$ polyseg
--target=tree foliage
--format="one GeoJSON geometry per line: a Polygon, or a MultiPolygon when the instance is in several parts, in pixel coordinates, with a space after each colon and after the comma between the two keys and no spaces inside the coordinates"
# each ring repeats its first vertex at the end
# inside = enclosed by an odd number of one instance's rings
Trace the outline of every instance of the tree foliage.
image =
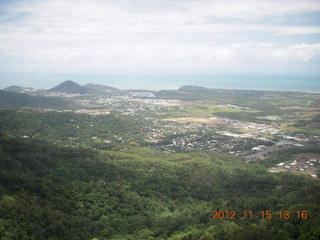
{"type": "Polygon", "coordinates": [[[164,153],[136,146],[126,147],[126,151],[108,150],[95,150],[87,148],[70,148],[30,139],[17,139],[1,136],[0,141],[0,231],[1,239],[113,239],[235,239],[271,239],[317,239],[319,235],[318,225],[319,219],[319,182],[302,175],[268,173],[265,167],[247,164],[234,157],[216,153],[208,154],[199,153],[177,154],[164,153]],[[273,211],[273,219],[260,219],[213,220],[211,210],[229,210],[241,211],[245,210],[257,212],[265,210],[273,211]],[[280,210],[300,211],[307,210],[311,215],[305,220],[296,217],[288,220],[279,219],[276,214],[280,210]],[[279,190],[278,185],[284,186],[279,190]]]}

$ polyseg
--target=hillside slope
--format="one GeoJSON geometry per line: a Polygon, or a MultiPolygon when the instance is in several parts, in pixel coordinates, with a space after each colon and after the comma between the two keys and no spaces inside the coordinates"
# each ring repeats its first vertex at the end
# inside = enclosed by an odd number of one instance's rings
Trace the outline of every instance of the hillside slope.
{"type": "Polygon", "coordinates": [[[0,90],[0,109],[19,108],[23,107],[44,108],[62,108],[68,106],[69,103],[61,99],[57,98],[52,98],[36,96],[32,96],[27,94],[22,93],[18,93],[0,90]]]}
{"type": "Polygon", "coordinates": [[[102,239],[188,239],[192,240],[205,239],[246,239],[314,239],[318,237],[319,206],[316,202],[319,183],[305,176],[289,174],[272,174],[259,167],[241,163],[237,159],[215,154],[205,155],[200,153],[184,154],[169,154],[136,147],[126,148],[125,152],[121,151],[100,151],[81,148],[68,148],[27,140],[0,137],[0,235],[5,239],[65,239],[72,240],[97,238],[102,239]],[[260,218],[228,220],[224,219],[212,219],[212,210],[229,210],[254,212],[255,216],[262,211],[271,211],[273,218],[268,220],[260,218]],[[278,210],[301,211],[308,211],[309,215],[307,220],[295,217],[291,219],[279,219],[278,210]]]}
{"type": "Polygon", "coordinates": [[[90,83],[85,85],[82,87],[86,88],[89,93],[97,94],[101,94],[113,92],[119,91],[119,89],[113,87],[97,84],[92,84],[90,83]]]}

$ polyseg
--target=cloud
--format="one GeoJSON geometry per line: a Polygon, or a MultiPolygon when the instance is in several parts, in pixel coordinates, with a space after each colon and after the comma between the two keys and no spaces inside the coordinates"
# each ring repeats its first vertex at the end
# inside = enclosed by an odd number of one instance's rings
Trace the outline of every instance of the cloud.
{"type": "MultiPolygon", "coordinates": [[[[258,62],[276,62],[281,63],[292,62],[298,62],[305,63],[312,62],[319,63],[320,49],[320,44],[301,44],[285,46],[276,45],[272,43],[254,43],[250,44],[247,44],[243,46],[238,46],[238,50],[240,49],[247,54],[251,60],[258,62]]],[[[245,56],[246,54],[241,54],[240,52],[239,56],[245,56]]]]}
{"type": "Polygon", "coordinates": [[[320,5],[318,0],[305,0],[301,1],[297,0],[241,0],[243,1],[231,0],[226,1],[224,0],[220,0],[214,1],[208,0],[206,1],[192,1],[187,4],[191,11],[198,15],[205,16],[214,16],[220,18],[231,18],[239,20],[252,21],[275,17],[280,17],[284,18],[288,16],[297,15],[314,12],[320,12],[320,5]]]}
{"type": "Polygon", "coordinates": [[[30,64],[45,69],[56,65],[56,69],[69,66],[75,69],[111,69],[119,64],[124,68],[131,68],[137,67],[142,69],[144,65],[153,64],[153,68],[157,68],[157,64],[169,65],[175,62],[189,67],[194,63],[210,66],[210,63],[228,62],[232,63],[271,62],[301,62],[305,63],[318,62],[319,56],[319,44],[311,41],[309,36],[320,34],[320,28],[313,16],[320,13],[320,6],[319,1],[311,0],[244,0],[240,2],[233,0],[226,1],[216,0],[138,0],[134,1],[126,0],[31,0],[29,1],[16,1],[12,3],[0,4],[3,13],[0,18],[0,60],[2,66],[15,65],[30,67],[30,64]],[[291,41],[287,42],[289,36],[291,41]]]}

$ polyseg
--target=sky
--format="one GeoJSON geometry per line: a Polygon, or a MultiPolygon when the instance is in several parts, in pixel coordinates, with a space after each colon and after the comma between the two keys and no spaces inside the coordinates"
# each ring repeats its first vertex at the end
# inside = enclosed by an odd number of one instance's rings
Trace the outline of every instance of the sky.
{"type": "Polygon", "coordinates": [[[312,75],[320,78],[320,0],[148,0],[0,0],[0,73],[35,72],[61,73],[65,72],[80,73],[206,73],[222,74],[227,73],[312,75]]]}

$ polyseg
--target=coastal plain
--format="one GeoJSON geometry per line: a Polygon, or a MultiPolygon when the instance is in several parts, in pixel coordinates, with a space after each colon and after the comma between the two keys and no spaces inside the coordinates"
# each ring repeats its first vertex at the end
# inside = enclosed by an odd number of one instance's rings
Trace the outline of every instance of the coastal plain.
{"type": "Polygon", "coordinates": [[[92,84],[81,86],[71,81],[67,81],[49,90],[15,87],[0,90],[1,171],[0,234],[7,239],[201,239],[258,239],[314,239],[318,237],[320,177],[320,93],[224,89],[213,89],[196,86],[184,86],[176,90],[122,90],[110,87],[92,84]],[[252,211],[256,214],[269,211],[276,217],[268,219],[213,219],[211,211],[230,211],[242,212],[252,211]],[[279,219],[284,211],[304,211],[304,219],[298,219],[298,215],[291,219],[279,219]]]}

